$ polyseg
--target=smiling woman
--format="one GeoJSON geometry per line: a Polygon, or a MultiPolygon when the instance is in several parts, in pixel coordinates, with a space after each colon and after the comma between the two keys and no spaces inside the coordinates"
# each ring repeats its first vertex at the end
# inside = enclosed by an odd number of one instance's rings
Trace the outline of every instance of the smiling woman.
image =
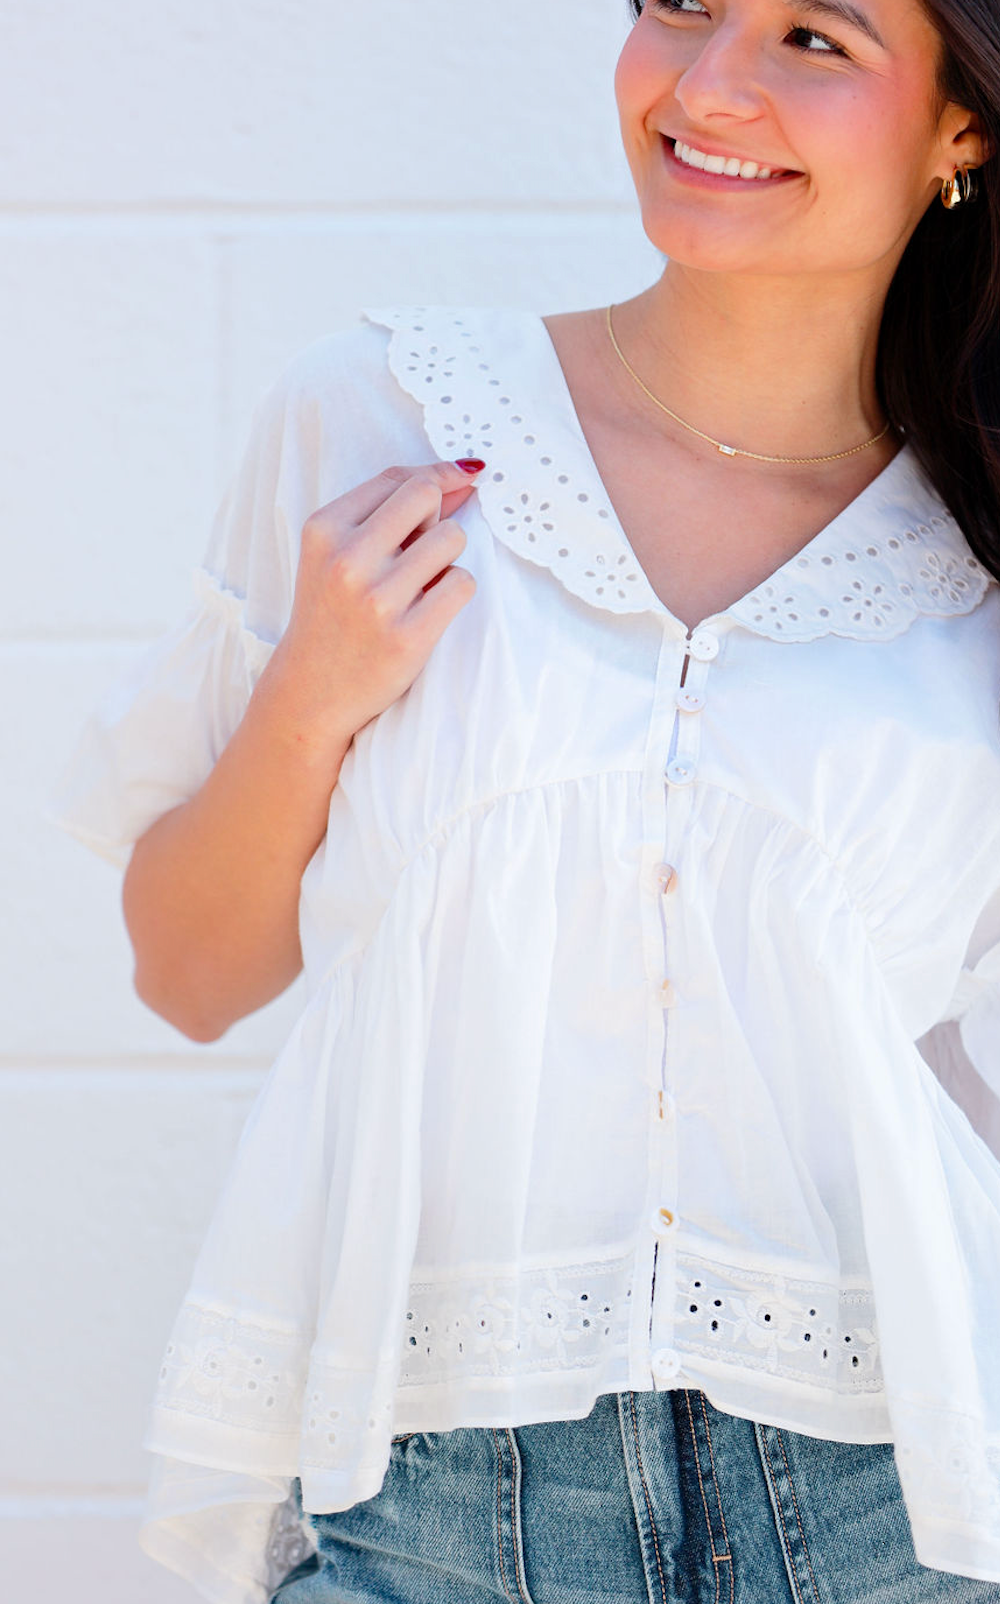
{"type": "Polygon", "coordinates": [[[383,308],[297,359],[267,396],[199,577],[199,605],[95,718],[65,781],[64,817],[85,841],[121,862],[139,994],[192,1037],[212,1039],[306,971],[307,1004],[254,1107],[166,1352],[146,1444],[156,1457],[143,1543],[217,1604],[639,1604],[997,1603],[1000,1578],[1000,359],[1000,15],[974,0],[654,0],[637,12],[615,76],[622,135],[647,234],[667,259],[656,283],[623,304],[552,316],[431,306],[383,308]]]}
{"type": "MultiPolygon", "coordinates": [[[[877,341],[875,382],[880,402],[961,524],[973,550],[996,571],[1000,566],[1000,164],[983,156],[1000,148],[1000,29],[995,8],[986,0],[916,0],[894,5],[856,5],[847,0],[776,0],[757,9],[765,31],[757,73],[776,66],[780,51],[813,57],[814,80],[805,80],[805,110],[811,124],[831,100],[816,74],[828,74],[842,90],[845,108],[832,132],[832,154],[845,184],[867,205],[873,180],[891,184],[893,195],[883,215],[891,220],[912,133],[950,111],[978,135],[978,148],[955,150],[954,173],[975,170],[975,182],[959,209],[924,205],[904,236],[902,253],[886,289],[877,341]],[[890,86],[898,78],[901,95],[888,98],[889,123],[873,131],[865,116],[866,78],[890,86]],[[905,50],[906,38],[926,38],[924,52],[905,50]],[[922,84],[911,75],[921,64],[933,81],[922,84]],[[880,28],[879,13],[891,24],[880,28]]],[[[741,8],[705,5],[699,0],[654,0],[646,9],[675,29],[700,63],[725,40],[726,19],[741,8]]],[[[845,207],[838,204],[833,221],[851,244],[867,236],[845,207]]],[[[787,100],[774,109],[787,129],[787,100]]],[[[643,13],[642,0],[630,0],[636,19],[643,13]]],[[[744,86],[751,97],[757,80],[752,72],[744,86]]]]}

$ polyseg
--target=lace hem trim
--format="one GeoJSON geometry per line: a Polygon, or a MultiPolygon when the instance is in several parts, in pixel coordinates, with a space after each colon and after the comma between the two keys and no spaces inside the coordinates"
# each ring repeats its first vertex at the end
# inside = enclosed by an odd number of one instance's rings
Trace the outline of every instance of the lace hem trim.
{"type": "Polygon", "coordinates": [[[892,1409],[896,1464],[908,1508],[924,1512],[935,1523],[949,1523],[990,1533],[994,1538],[1000,1529],[1000,1438],[985,1433],[980,1419],[954,1411],[932,1413],[918,1405],[897,1402],[892,1409]]]}
{"type": "MultiPolygon", "coordinates": [[[[396,1351],[390,1346],[367,1370],[300,1333],[189,1299],[180,1313],[161,1368],[157,1407],[268,1437],[284,1453],[296,1442],[306,1463],[332,1469],[370,1458],[380,1435],[390,1433],[398,1392],[451,1383],[458,1388],[484,1378],[519,1378],[584,1369],[599,1373],[628,1347],[634,1261],[628,1258],[461,1280],[412,1280],[396,1351]]],[[[710,1264],[692,1255],[679,1255],[675,1300],[675,1345],[680,1353],[699,1354],[749,1372],[763,1372],[839,1395],[871,1394],[883,1389],[872,1295],[866,1287],[841,1287],[710,1264]]]]}
{"type": "Polygon", "coordinates": [[[300,1501],[293,1489],[286,1501],[276,1508],[267,1541],[265,1553],[266,1585],[271,1596],[289,1576],[293,1570],[317,1552],[317,1545],[307,1517],[303,1513],[300,1501]]]}
{"type": "MultiPolygon", "coordinates": [[[[449,308],[394,308],[364,312],[368,320],[391,330],[389,365],[399,385],[423,407],[427,436],[443,458],[480,454],[488,464],[477,489],[482,510],[495,536],[516,554],[552,572],[570,592],[591,604],[618,613],[663,609],[634,555],[606,496],[566,395],[566,420],[538,416],[544,399],[532,394],[532,381],[521,381],[522,395],[492,359],[488,321],[499,314],[449,308]]],[[[969,549],[955,521],[926,484],[905,449],[893,465],[905,491],[898,506],[887,501],[877,480],[849,510],[849,519],[836,519],[763,585],[721,613],[775,641],[808,641],[830,634],[861,640],[889,639],[904,632],[918,615],[945,616],[970,612],[978,605],[992,579],[969,549]]],[[[528,346],[549,400],[566,388],[541,320],[525,314],[507,313],[528,346]]]]}
{"type": "Polygon", "coordinates": [[[866,1286],[836,1286],[705,1263],[694,1256],[678,1254],[677,1350],[845,1394],[883,1392],[883,1384],[873,1294],[866,1286]]]}

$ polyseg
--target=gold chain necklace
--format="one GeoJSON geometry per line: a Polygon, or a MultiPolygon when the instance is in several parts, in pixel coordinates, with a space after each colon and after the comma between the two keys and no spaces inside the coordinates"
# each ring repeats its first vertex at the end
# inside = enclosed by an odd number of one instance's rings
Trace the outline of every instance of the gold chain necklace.
{"type": "Polygon", "coordinates": [[[717,448],[720,453],[727,456],[740,456],[763,462],[798,465],[822,463],[842,459],[863,451],[877,443],[887,434],[891,426],[890,421],[876,434],[861,444],[843,451],[817,456],[775,456],[756,453],[727,445],[693,426],[670,409],[652,393],[627,361],[616,339],[612,324],[612,306],[608,305],[606,315],[607,329],[614,349],[623,365],[639,387],[656,406],[684,428],[717,448]]]}

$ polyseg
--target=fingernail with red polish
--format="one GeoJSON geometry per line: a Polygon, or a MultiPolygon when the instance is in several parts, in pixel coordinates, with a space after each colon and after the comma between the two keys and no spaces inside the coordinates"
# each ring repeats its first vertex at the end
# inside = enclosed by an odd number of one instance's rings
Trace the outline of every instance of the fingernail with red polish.
{"type": "Polygon", "coordinates": [[[471,458],[464,458],[462,459],[457,459],[456,464],[461,470],[471,475],[479,474],[486,466],[485,462],[479,459],[471,458]]]}

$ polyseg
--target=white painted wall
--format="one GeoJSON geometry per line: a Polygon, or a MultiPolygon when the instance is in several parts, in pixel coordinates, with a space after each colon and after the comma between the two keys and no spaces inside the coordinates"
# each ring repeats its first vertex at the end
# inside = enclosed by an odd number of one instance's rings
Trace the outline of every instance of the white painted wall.
{"type": "Polygon", "coordinates": [[[412,0],[23,0],[4,8],[0,85],[0,508],[6,582],[0,589],[0,1145],[3,1338],[0,1352],[0,1593],[39,1604],[194,1604],[191,1590],[141,1555],[134,1538],[148,1461],[138,1446],[161,1350],[248,1104],[289,1021],[289,998],[238,1027],[210,1050],[189,1043],[133,1000],[115,873],[41,821],[41,803],[87,709],[142,643],[176,618],[256,399],[297,347],[354,321],[360,305],[411,301],[513,305],[545,312],[625,297],[652,280],[658,265],[638,226],[614,117],[611,70],[627,25],[626,0],[513,0],[491,8],[412,0]]]}

